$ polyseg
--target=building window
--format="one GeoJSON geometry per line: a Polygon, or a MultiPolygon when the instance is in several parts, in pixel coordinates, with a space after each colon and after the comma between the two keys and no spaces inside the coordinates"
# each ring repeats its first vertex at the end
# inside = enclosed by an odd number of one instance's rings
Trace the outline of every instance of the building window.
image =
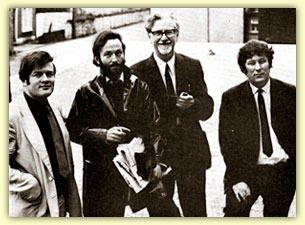
{"type": "Polygon", "coordinates": [[[250,33],[254,34],[255,32],[255,34],[258,33],[258,28],[259,22],[258,18],[251,18],[250,21],[250,33]]]}

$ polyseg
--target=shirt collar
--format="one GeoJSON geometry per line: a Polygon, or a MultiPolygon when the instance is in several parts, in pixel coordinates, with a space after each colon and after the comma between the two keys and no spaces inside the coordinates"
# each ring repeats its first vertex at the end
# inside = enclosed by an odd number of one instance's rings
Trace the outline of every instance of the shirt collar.
{"type": "Polygon", "coordinates": [[[153,56],[157,64],[159,69],[160,69],[161,74],[164,75],[165,73],[165,67],[167,63],[169,67],[173,74],[175,73],[175,66],[174,68],[175,62],[175,52],[169,61],[165,62],[158,57],[154,52],[153,55],[153,56]]]}
{"type": "MultiPolygon", "coordinates": [[[[260,88],[266,93],[269,94],[270,92],[270,77],[267,83],[266,83],[264,87],[260,88]]],[[[250,82],[249,83],[249,84],[253,94],[256,94],[259,88],[258,88],[255,86],[250,82]]]]}

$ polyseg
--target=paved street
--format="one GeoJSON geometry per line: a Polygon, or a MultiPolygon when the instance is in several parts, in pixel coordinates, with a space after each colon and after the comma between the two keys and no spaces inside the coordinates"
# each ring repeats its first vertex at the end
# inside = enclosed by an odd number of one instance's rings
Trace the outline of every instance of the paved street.
{"type": "MultiPolygon", "coordinates": [[[[207,197],[208,217],[222,217],[224,204],[223,186],[222,181],[225,169],[225,166],[219,149],[218,138],[218,115],[221,98],[222,93],[229,88],[240,83],[247,78],[240,72],[237,62],[237,52],[242,44],[185,42],[184,40],[178,40],[177,47],[177,52],[199,59],[201,61],[204,72],[209,94],[213,97],[215,103],[214,114],[210,119],[202,124],[203,129],[206,131],[212,152],[212,167],[207,172],[207,185],[206,189],[207,197]],[[210,50],[214,51],[215,55],[209,55],[210,50]]],[[[64,113],[68,113],[77,88],[98,74],[99,69],[92,64],[92,54],[91,49],[94,36],[82,38],[44,45],[36,45],[28,44],[21,46],[16,46],[17,55],[10,58],[10,66],[12,99],[22,91],[22,85],[18,79],[19,59],[29,51],[38,50],[44,50],[49,51],[55,57],[54,61],[58,71],[56,77],[55,91],[51,97],[51,100],[62,106],[64,113]]],[[[116,30],[123,36],[123,40],[127,46],[126,53],[127,65],[131,65],[136,62],[147,57],[151,54],[152,48],[147,37],[143,23],[125,27],[116,30]]],[[[295,85],[296,83],[296,45],[272,45],[275,52],[271,76],[295,85]]],[[[75,167],[75,174],[80,191],[82,186],[82,154],[80,145],[73,144],[73,155],[75,167]]],[[[251,216],[256,217],[261,217],[263,207],[260,200],[252,207],[251,216]]],[[[134,214],[133,215],[128,207],[126,210],[126,216],[148,216],[147,211],[143,210],[134,214]]],[[[296,203],[294,201],[291,207],[289,216],[296,217],[296,203]]],[[[175,201],[179,204],[177,196],[175,196],[175,201]]]]}

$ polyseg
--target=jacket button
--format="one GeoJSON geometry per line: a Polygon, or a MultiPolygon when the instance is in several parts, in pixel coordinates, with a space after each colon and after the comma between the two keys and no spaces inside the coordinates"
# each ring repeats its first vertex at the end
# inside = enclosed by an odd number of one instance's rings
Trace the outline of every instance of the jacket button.
{"type": "Polygon", "coordinates": [[[49,181],[52,181],[53,179],[50,175],[48,178],[49,181]]]}
{"type": "Polygon", "coordinates": [[[54,198],[55,196],[54,192],[52,195],[51,193],[51,198],[54,198]]]}

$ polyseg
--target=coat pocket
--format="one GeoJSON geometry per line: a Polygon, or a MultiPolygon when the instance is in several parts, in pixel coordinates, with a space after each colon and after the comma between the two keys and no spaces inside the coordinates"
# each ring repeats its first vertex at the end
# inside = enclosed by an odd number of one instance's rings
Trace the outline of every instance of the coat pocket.
{"type": "Polygon", "coordinates": [[[37,217],[39,213],[41,207],[42,201],[42,196],[32,201],[29,201],[21,197],[20,193],[16,192],[10,192],[9,195],[9,217],[37,217]]]}

